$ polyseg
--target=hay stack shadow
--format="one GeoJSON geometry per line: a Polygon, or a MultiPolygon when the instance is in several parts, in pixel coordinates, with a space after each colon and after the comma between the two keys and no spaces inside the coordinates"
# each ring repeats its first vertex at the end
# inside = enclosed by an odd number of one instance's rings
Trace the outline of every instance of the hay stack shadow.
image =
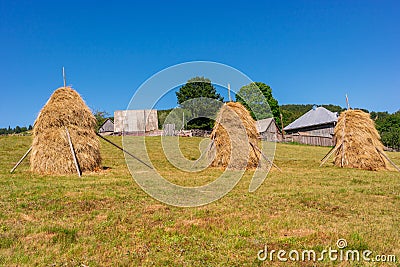
{"type": "Polygon", "coordinates": [[[101,167],[100,145],[95,133],[96,120],[92,113],[78,93],[70,87],[61,87],[54,91],[54,92],[40,112],[34,124],[33,133],[33,140],[30,161],[30,167],[32,172],[40,174],[69,174],[76,173],[77,169],[71,150],[74,150],[79,167],[81,171],[95,171],[101,167]],[[68,131],[73,145],[73,149],[68,141],[68,131]]]}

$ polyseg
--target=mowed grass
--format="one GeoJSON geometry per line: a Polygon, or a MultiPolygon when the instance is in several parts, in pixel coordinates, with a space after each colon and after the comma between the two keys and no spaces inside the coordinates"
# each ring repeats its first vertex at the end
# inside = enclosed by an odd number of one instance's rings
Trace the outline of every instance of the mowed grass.
{"type": "MultiPolygon", "coordinates": [[[[329,148],[284,144],[277,144],[275,162],[283,171],[272,170],[260,188],[255,193],[249,193],[248,188],[252,173],[247,172],[235,188],[223,198],[206,206],[194,208],[181,208],[166,205],[155,200],[142,191],[128,171],[123,154],[102,140],[103,165],[110,168],[98,173],[84,174],[82,178],[75,176],[42,176],[31,174],[27,159],[12,175],[8,172],[30,146],[31,137],[0,137],[0,265],[7,266],[165,266],[268,266],[272,265],[315,266],[350,265],[363,266],[367,263],[341,262],[289,262],[281,264],[277,260],[261,262],[257,258],[257,253],[267,245],[269,250],[313,249],[319,252],[330,247],[336,249],[336,241],[340,238],[347,239],[348,249],[371,250],[375,254],[397,255],[397,263],[392,264],[386,263],[380,266],[399,266],[400,248],[400,173],[393,171],[374,172],[333,167],[330,162],[319,168],[320,159],[328,152],[329,148]]],[[[170,180],[180,184],[190,186],[203,184],[216,178],[222,171],[217,169],[202,172],[197,176],[189,175],[172,167],[163,155],[159,137],[147,138],[148,150],[155,166],[170,180]]],[[[185,156],[192,160],[200,155],[198,148],[201,138],[183,138],[180,145],[185,156]]],[[[388,153],[389,157],[400,166],[400,153],[388,153]]],[[[121,144],[121,137],[108,137],[117,143],[121,144]]]]}

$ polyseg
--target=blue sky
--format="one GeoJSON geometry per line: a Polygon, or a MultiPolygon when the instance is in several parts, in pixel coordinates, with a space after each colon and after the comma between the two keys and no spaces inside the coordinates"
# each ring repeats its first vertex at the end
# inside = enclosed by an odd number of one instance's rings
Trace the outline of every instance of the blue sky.
{"type": "MultiPolygon", "coordinates": [[[[345,106],[345,93],[349,95],[350,105],[371,110],[393,112],[400,109],[400,1],[172,1],[0,1],[0,84],[2,99],[0,109],[0,127],[32,125],[38,113],[53,91],[62,85],[61,67],[66,66],[67,82],[77,90],[92,109],[112,112],[119,109],[125,109],[136,89],[155,73],[175,64],[197,60],[220,62],[236,68],[254,80],[269,84],[280,104],[299,103],[323,104],[330,103],[345,106]]],[[[177,103],[171,98],[162,105],[174,107],[177,103]]]]}

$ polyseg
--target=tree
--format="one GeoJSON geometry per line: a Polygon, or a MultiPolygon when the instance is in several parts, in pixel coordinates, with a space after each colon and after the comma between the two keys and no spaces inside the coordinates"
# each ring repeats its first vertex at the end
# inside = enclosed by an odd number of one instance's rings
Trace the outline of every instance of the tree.
{"type": "Polygon", "coordinates": [[[98,130],[101,126],[107,119],[107,117],[109,114],[105,111],[94,111],[93,114],[96,119],[96,131],[98,131],[98,130]]]}
{"type": "Polygon", "coordinates": [[[178,92],[176,92],[177,100],[178,103],[183,110],[188,110],[191,115],[191,118],[188,118],[187,128],[192,129],[196,128],[199,129],[204,129],[208,130],[213,128],[213,120],[208,117],[214,117],[217,112],[222,104],[223,98],[216,90],[209,79],[204,77],[195,77],[189,80],[188,80],[186,84],[180,88],[178,92]]]}
{"type": "Polygon", "coordinates": [[[274,98],[272,94],[272,90],[269,86],[264,83],[260,82],[254,82],[240,88],[240,89],[236,95],[236,101],[244,105],[250,112],[252,117],[257,120],[274,117],[276,122],[280,127],[280,111],[278,101],[274,98]]]}
{"type": "Polygon", "coordinates": [[[382,142],[385,146],[393,148],[399,150],[400,148],[400,112],[398,111],[390,115],[388,112],[371,112],[370,115],[373,120],[375,120],[375,124],[377,129],[381,136],[382,142]]]}

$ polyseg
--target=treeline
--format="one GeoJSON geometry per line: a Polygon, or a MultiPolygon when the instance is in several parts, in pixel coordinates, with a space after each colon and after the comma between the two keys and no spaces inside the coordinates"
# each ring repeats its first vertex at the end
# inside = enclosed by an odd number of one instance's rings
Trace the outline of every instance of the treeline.
{"type": "Polygon", "coordinates": [[[0,135],[15,134],[17,134],[25,132],[29,130],[32,130],[32,125],[30,125],[27,127],[23,126],[25,127],[16,126],[15,128],[11,128],[10,126],[7,128],[0,128],[0,135]]]}

